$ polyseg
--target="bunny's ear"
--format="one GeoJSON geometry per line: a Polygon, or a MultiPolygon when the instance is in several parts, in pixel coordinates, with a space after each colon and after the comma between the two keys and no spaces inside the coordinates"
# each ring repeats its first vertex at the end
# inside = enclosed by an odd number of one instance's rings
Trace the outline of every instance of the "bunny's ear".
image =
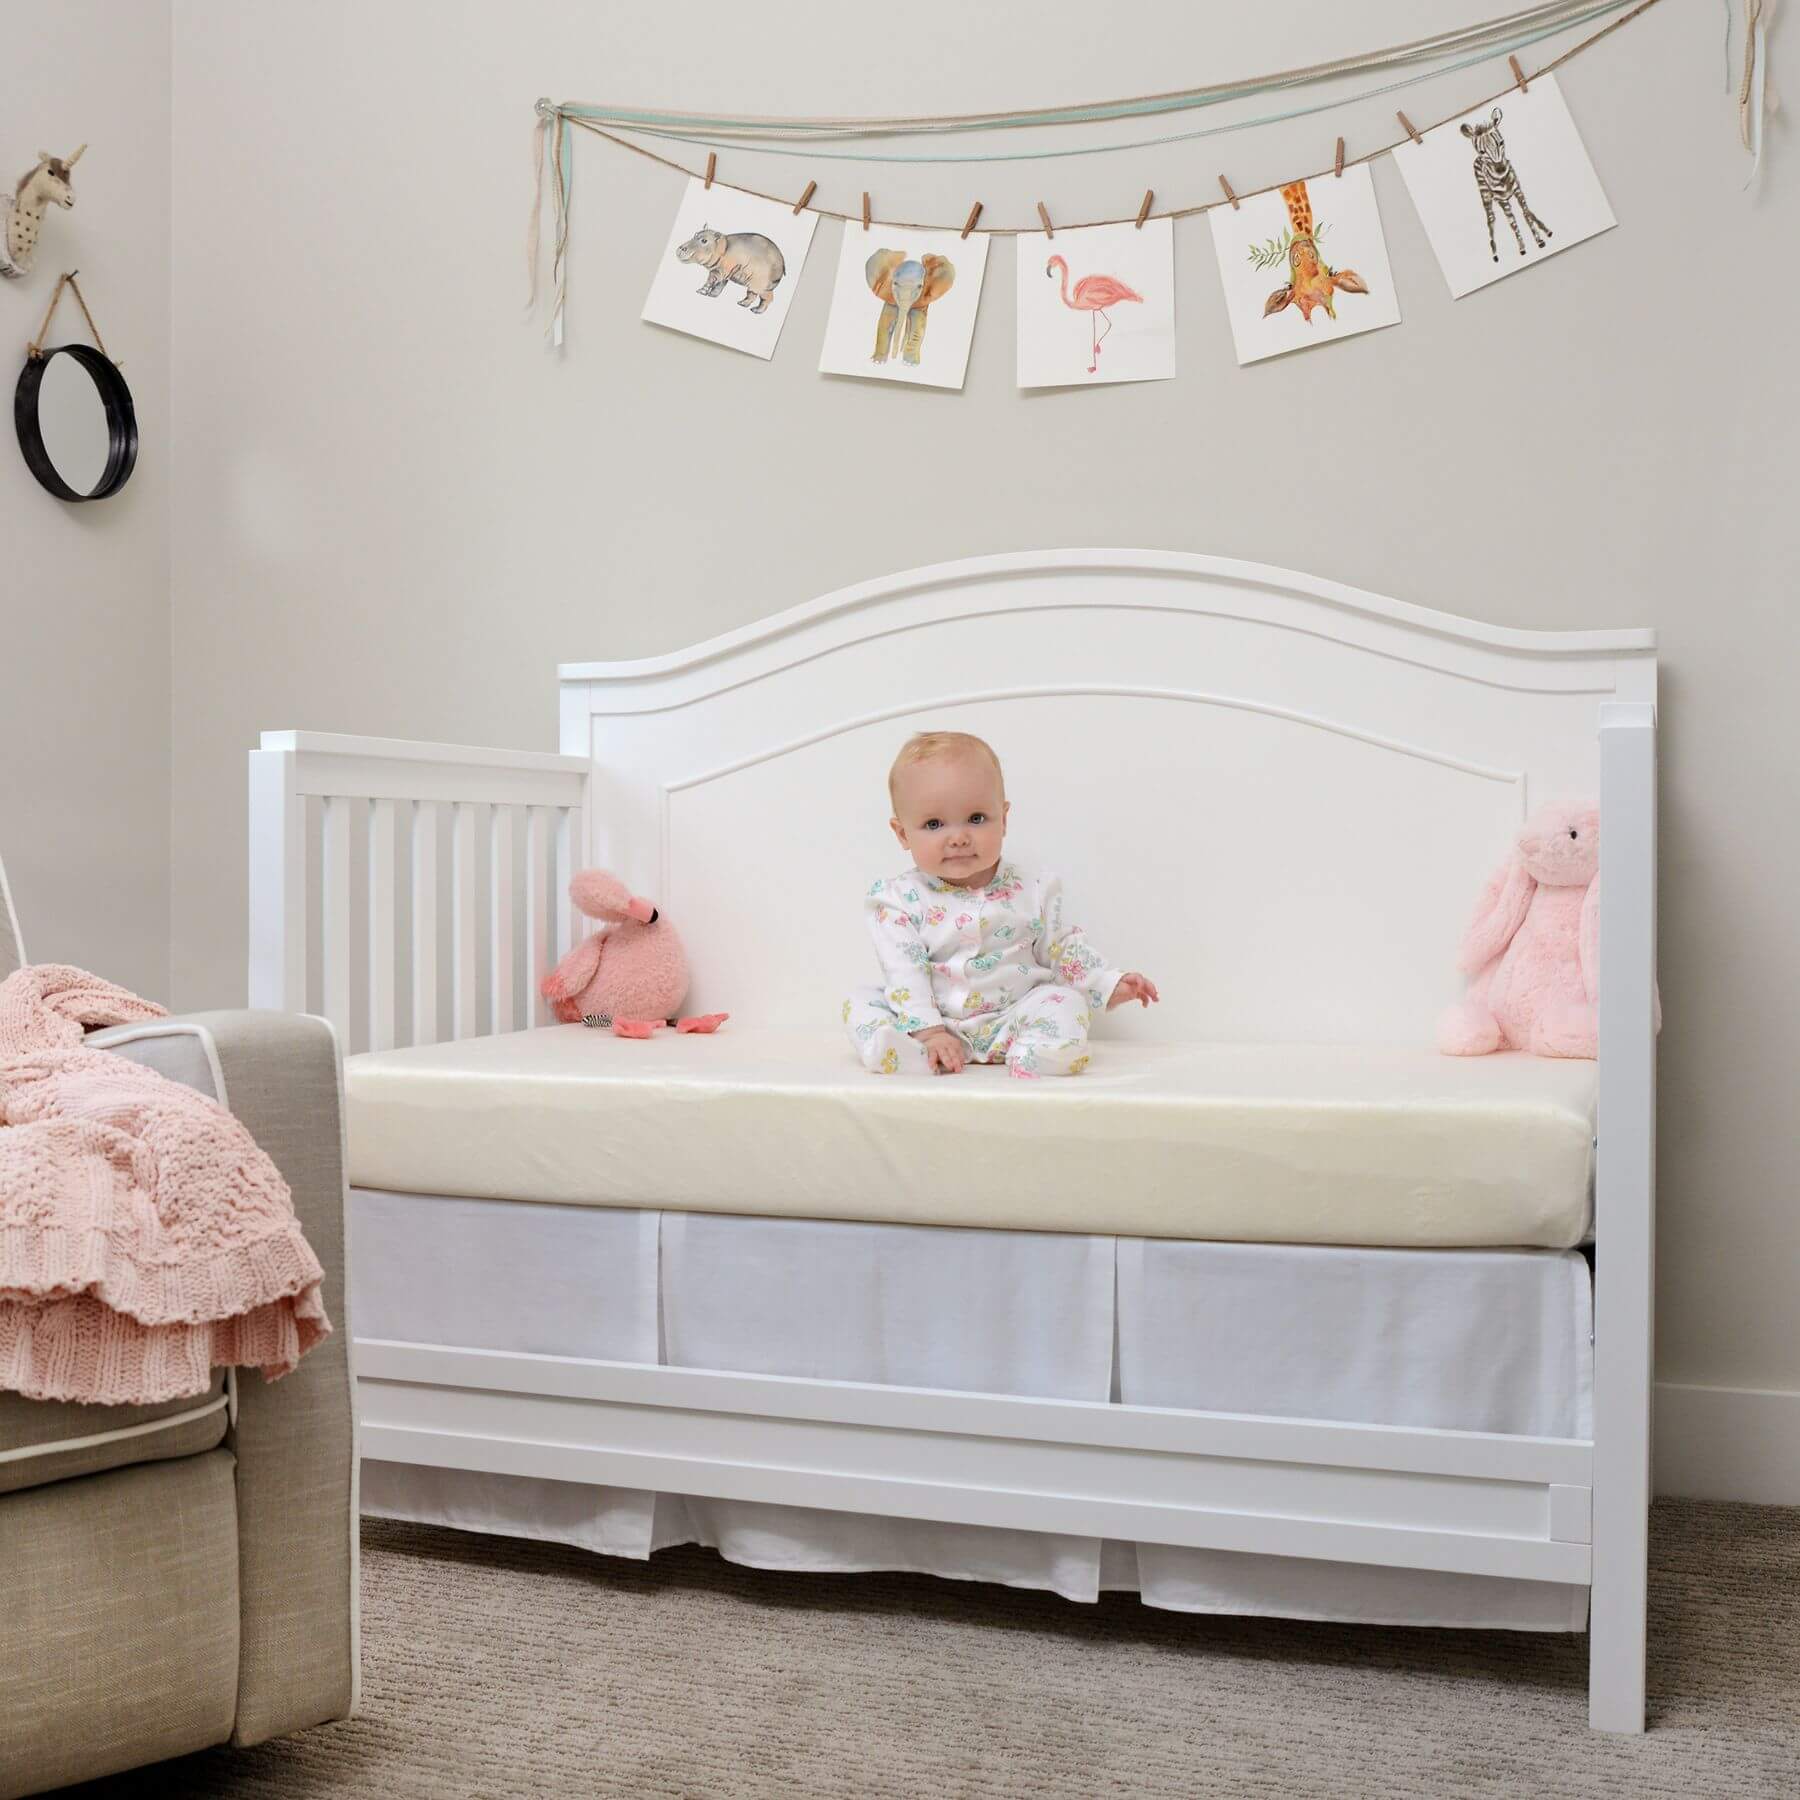
{"type": "Polygon", "coordinates": [[[1525,868],[1522,859],[1515,854],[1489,878],[1458,953],[1458,969],[1471,975],[1504,950],[1522,924],[1537,884],[1525,868]]]}

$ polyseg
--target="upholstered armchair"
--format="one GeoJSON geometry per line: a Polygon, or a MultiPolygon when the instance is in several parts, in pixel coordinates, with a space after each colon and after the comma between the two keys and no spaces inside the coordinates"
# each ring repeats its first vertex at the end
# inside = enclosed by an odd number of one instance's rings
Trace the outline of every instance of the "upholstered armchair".
{"type": "MultiPolygon", "coordinates": [[[[336,1332],[275,1384],[249,1370],[217,1375],[208,1394],[146,1408],[48,1403],[0,1391],[0,1800],[42,1791],[227,1742],[244,1746],[349,1714],[357,1702],[355,1469],[344,1276],[340,1077],[335,1040],[323,1020],[266,1012],[213,1012],[96,1032],[88,1039],[220,1099],[249,1129],[289,1181],[299,1219],[325,1271],[325,1302],[336,1332]]],[[[0,868],[0,979],[24,960],[15,912],[0,868]]]]}

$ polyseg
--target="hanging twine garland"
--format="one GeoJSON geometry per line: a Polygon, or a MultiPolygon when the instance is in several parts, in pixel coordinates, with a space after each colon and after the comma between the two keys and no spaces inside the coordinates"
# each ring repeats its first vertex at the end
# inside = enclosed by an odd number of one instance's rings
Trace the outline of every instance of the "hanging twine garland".
{"type": "MultiPolygon", "coordinates": [[[[1137,148],[1242,130],[1354,103],[1465,67],[1621,8],[1628,0],[1563,0],[1438,37],[1242,82],[1073,108],[1004,114],[928,115],[909,118],[831,119],[731,118],[587,107],[541,99],[536,103],[534,200],[527,241],[531,283],[528,310],[537,304],[544,167],[549,161],[556,226],[551,268],[552,296],[546,336],[560,347],[567,290],[566,258],[573,185],[570,125],[695,180],[702,172],[596,123],[596,115],[625,130],[691,142],[684,132],[703,130],[708,138],[740,141],[760,154],[828,156],[836,160],[965,162],[1039,159],[1137,148]],[[1416,74],[1345,99],[1145,142],[1001,156],[907,158],[773,149],[770,143],[801,138],[857,138],[1045,126],[1190,109],[1375,68],[1408,66],[1473,44],[1484,47],[1461,62],[1416,74]]],[[[1341,173],[1343,166],[1372,162],[1410,139],[1403,135],[1346,160],[1338,150],[1331,167],[1235,193],[1232,199],[1070,223],[1064,229],[1143,222],[1147,215],[1177,221],[1274,191],[1291,181],[1341,173]]],[[[1549,74],[1651,9],[1659,0],[1641,0],[1542,65],[1534,75],[1549,74]]],[[[1043,224],[975,226],[979,205],[963,225],[891,219],[881,221],[897,229],[1016,236],[1040,232],[1043,224]]],[[[1749,89],[1756,68],[1755,51],[1774,0],[1746,0],[1747,12],[1758,21],[1746,34],[1744,85],[1749,89]]],[[[707,156],[706,183],[789,207],[792,198],[715,177],[716,151],[707,156]]],[[[1518,79],[1425,125],[1430,131],[1515,90],[1518,79]]],[[[815,205],[819,217],[858,221],[859,216],[815,205]]]]}
{"type": "MultiPolygon", "coordinates": [[[[864,117],[798,116],[721,115],[567,103],[570,115],[625,130],[679,134],[761,143],[1010,130],[1094,122],[1198,109],[1257,94],[1303,86],[1371,70],[1404,68],[1461,54],[1476,62],[1627,6],[1631,0],[1548,0],[1520,11],[1381,49],[1230,82],[1075,106],[961,114],[864,117]]],[[[1414,79],[1431,79],[1440,69],[1414,79]]]]}
{"type": "MultiPolygon", "coordinates": [[[[1776,0],[1744,0],[1742,70],[1736,93],[1740,139],[1753,160],[1744,184],[1747,189],[1756,179],[1761,163],[1765,119],[1779,110],[1779,100],[1768,80],[1767,28],[1774,12],[1776,0]]],[[[1730,43],[1732,16],[1732,0],[1725,0],[1727,87],[1731,86],[1730,43]]]]}

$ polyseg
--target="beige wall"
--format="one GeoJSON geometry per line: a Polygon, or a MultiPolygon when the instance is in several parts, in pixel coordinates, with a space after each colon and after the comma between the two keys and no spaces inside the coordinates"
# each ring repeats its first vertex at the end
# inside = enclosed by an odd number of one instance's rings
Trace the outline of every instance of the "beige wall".
{"type": "MultiPolygon", "coordinates": [[[[122,7],[105,0],[62,0],[56,5],[0,0],[0,176],[10,187],[44,149],[65,155],[89,141],[75,178],[76,207],[47,219],[34,273],[0,285],[0,368],[8,401],[0,448],[0,853],[10,874],[27,946],[34,958],[87,965],[158,999],[168,989],[169,625],[169,302],[170,10],[166,1],[122,7]],[[65,505],[36,485],[17,450],[9,404],[27,341],[35,337],[59,272],[75,268],[105,342],[131,384],[141,437],[138,467],[123,492],[100,503],[65,505]]],[[[87,341],[80,310],[65,292],[49,341],[87,341]]]]}
{"type": "MultiPolygon", "coordinates": [[[[960,396],[822,379],[814,371],[839,227],[822,226],[773,365],[641,326],[636,317],[677,198],[678,177],[590,140],[580,144],[567,351],[558,362],[521,316],[529,109],[539,93],[763,112],[962,109],[1127,93],[1295,62],[1418,34],[1445,16],[1426,2],[1237,8],[1046,3],[913,8],[352,4],[249,8],[192,0],[175,13],[177,491],[174,512],[174,988],[184,1004],[230,1003],[245,991],[244,754],[260,728],[290,726],[553,748],[555,662],[665,651],[849,582],[933,560],[1049,543],[1167,546],[1268,560],[1508,626],[1656,625],[1665,660],[1661,1375],[1668,1380],[1800,1389],[1792,1288],[1800,1242],[1792,1099],[1800,1040],[1800,857],[1793,828],[1799,436],[1792,323],[1800,273],[1793,159],[1778,145],[1765,191],[1749,196],[1720,73],[1718,9],[1670,1],[1564,72],[1564,85],[1622,226],[1531,273],[1452,304],[1391,162],[1375,168],[1406,323],[1329,349],[1237,370],[1205,226],[1178,227],[1181,379],[1090,393],[1021,396],[1013,387],[1012,246],[995,247],[967,391],[960,396]]],[[[958,219],[978,194],[993,221],[1131,210],[1148,184],[1165,204],[1210,198],[1219,168],[1247,188],[1391,134],[1392,100],[1349,114],[1160,151],[1044,164],[901,170],[723,156],[725,172],[846,206],[868,185],[881,212],[958,219]]],[[[1491,67],[1404,97],[1413,118],[1438,118],[1482,91],[1491,67]]]]}

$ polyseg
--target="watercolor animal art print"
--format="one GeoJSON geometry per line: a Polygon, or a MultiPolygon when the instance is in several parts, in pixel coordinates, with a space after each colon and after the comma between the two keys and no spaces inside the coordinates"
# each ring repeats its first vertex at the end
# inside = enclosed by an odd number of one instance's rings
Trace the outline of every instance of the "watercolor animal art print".
{"type": "Polygon", "coordinates": [[[785,262],[778,245],[761,233],[724,234],[705,225],[675,250],[676,260],[697,265],[705,272],[698,293],[708,298],[719,296],[730,282],[746,290],[738,303],[758,313],[766,312],[785,273],[785,262]]]}
{"type": "MultiPolygon", "coordinates": [[[[1289,282],[1270,293],[1264,307],[1265,318],[1290,306],[1297,306],[1309,325],[1315,308],[1321,308],[1335,320],[1335,292],[1367,295],[1368,285],[1352,268],[1333,269],[1320,254],[1306,181],[1299,181],[1280,188],[1280,197],[1287,209],[1288,223],[1279,244],[1288,268],[1289,282]]],[[[1274,259],[1274,239],[1267,248],[1253,246],[1249,254],[1253,263],[1262,268],[1274,259]]]]}
{"type": "Polygon", "coordinates": [[[1546,259],[1613,226],[1615,219],[1553,75],[1539,75],[1527,86],[1423,134],[1420,144],[1399,144],[1392,153],[1454,298],[1458,298],[1546,259]]]}
{"type": "Polygon", "coordinates": [[[1238,207],[1216,206],[1209,215],[1240,364],[1398,323],[1400,314],[1373,185],[1367,165],[1353,165],[1340,175],[1290,182],[1276,191],[1242,198],[1238,207]]]}
{"type": "Polygon", "coordinates": [[[954,287],[955,267],[944,255],[927,255],[915,260],[904,250],[879,249],[867,259],[864,272],[867,285],[881,305],[875,331],[873,362],[884,363],[897,355],[903,363],[918,367],[923,353],[929,307],[954,287]]]}
{"type": "Polygon", "coordinates": [[[820,363],[820,372],[943,388],[961,388],[965,374],[988,251],[988,237],[973,233],[966,241],[953,232],[903,230],[875,222],[867,232],[852,222],[845,225],[820,363]]]}
{"type": "Polygon", "coordinates": [[[1090,360],[1086,373],[1097,374],[1104,337],[1111,334],[1113,324],[1108,309],[1126,303],[1142,305],[1143,296],[1115,276],[1104,274],[1090,274],[1079,278],[1071,295],[1067,259],[1059,254],[1047,259],[1045,276],[1061,278],[1060,299],[1066,308],[1087,314],[1090,326],[1090,360]]]}
{"type": "Polygon", "coordinates": [[[1035,235],[1018,237],[1018,381],[1020,388],[1099,385],[1117,382],[1172,378],[1175,372],[1172,221],[1148,220],[1142,230],[1131,224],[1059,230],[1050,244],[1035,235]]]}
{"type": "Polygon", "coordinates": [[[1461,122],[1460,130],[1473,144],[1475,186],[1485,213],[1490,251],[1495,262],[1500,260],[1494,232],[1494,215],[1497,206],[1512,229],[1519,255],[1525,255],[1525,242],[1512,208],[1515,200],[1538,248],[1543,249],[1553,233],[1531,210],[1517,171],[1508,156],[1501,130],[1502,110],[1495,106],[1488,121],[1479,123],[1461,122]]]}
{"type": "Polygon", "coordinates": [[[689,180],[663,256],[656,269],[642,315],[645,320],[767,359],[773,353],[816,227],[817,215],[807,210],[796,216],[789,207],[720,186],[708,191],[701,180],[689,180]]]}

